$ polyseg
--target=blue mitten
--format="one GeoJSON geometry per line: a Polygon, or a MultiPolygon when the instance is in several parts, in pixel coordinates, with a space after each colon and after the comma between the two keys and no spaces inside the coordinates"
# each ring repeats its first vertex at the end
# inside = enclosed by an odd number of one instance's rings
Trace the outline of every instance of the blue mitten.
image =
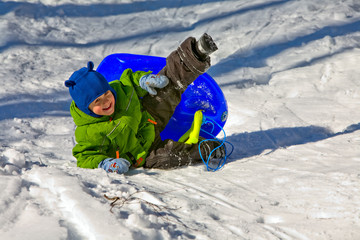
{"type": "Polygon", "coordinates": [[[108,158],[99,163],[98,167],[101,168],[102,168],[108,172],[115,172],[119,174],[121,174],[126,173],[131,165],[129,161],[125,159],[121,158],[114,159],[112,158],[108,158]]]}
{"type": "Polygon", "coordinates": [[[169,79],[164,75],[147,74],[147,75],[142,76],[140,79],[139,84],[141,88],[147,91],[152,95],[156,95],[157,93],[157,91],[153,88],[163,88],[168,85],[169,81],[169,79]]]}

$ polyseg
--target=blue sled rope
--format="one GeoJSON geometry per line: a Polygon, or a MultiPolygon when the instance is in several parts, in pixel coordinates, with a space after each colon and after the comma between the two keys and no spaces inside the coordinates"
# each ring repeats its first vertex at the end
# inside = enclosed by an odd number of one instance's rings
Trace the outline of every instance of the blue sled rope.
{"type": "Polygon", "coordinates": [[[213,139],[206,139],[201,141],[198,146],[200,156],[207,169],[207,171],[213,171],[213,172],[217,171],[222,168],[225,164],[227,160],[227,159],[232,153],[234,149],[234,147],[230,142],[226,141],[226,135],[225,131],[218,123],[214,121],[208,120],[204,117],[203,122],[202,124],[206,124],[208,123],[213,125],[213,130],[214,128],[214,122],[220,128],[224,135],[223,139],[219,139],[215,137],[213,134],[201,129],[201,131],[202,131],[213,137],[213,139]],[[201,144],[206,143],[204,142],[209,141],[220,142],[220,145],[213,149],[205,160],[201,153],[201,144]],[[218,159],[213,159],[219,161],[216,167],[211,167],[210,164],[211,157],[212,153],[222,146],[224,146],[225,153],[225,157],[218,159]],[[231,146],[231,150],[229,154],[228,155],[225,143],[231,146]]]}

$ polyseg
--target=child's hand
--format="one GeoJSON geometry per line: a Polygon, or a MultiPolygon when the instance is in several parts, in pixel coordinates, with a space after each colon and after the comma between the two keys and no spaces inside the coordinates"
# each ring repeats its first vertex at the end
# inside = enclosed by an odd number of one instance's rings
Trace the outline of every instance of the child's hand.
{"type": "Polygon", "coordinates": [[[114,159],[112,158],[108,158],[99,163],[98,167],[101,168],[102,168],[108,172],[115,172],[119,174],[121,174],[126,173],[131,165],[129,161],[125,159],[121,158],[114,159]]]}
{"type": "Polygon", "coordinates": [[[140,87],[147,91],[152,95],[156,95],[157,93],[157,91],[153,88],[163,88],[168,85],[169,81],[169,79],[164,75],[163,75],[148,74],[141,77],[139,83],[140,87]]]}

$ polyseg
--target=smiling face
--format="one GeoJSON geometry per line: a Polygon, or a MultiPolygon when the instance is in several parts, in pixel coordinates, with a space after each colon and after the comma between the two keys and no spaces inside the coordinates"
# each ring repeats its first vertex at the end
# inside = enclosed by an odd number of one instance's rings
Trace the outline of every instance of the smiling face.
{"type": "Polygon", "coordinates": [[[110,90],[108,90],[108,91],[96,99],[89,105],[89,109],[94,113],[98,115],[102,115],[109,116],[113,114],[115,109],[115,100],[114,96],[110,90]]]}

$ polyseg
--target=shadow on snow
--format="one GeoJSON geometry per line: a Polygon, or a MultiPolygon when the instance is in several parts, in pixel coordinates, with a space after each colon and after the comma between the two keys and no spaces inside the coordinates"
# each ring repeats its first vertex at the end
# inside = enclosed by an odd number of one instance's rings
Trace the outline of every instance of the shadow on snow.
{"type": "MultiPolygon", "coordinates": [[[[0,100],[0,102],[6,102],[0,105],[0,121],[8,119],[19,118],[33,118],[47,116],[56,116],[60,117],[65,116],[70,116],[70,112],[69,109],[71,101],[70,99],[66,100],[59,100],[54,97],[54,93],[50,94],[42,95],[39,96],[29,95],[21,95],[14,97],[7,97],[0,100]]],[[[55,94],[61,96],[65,96],[70,95],[65,91],[55,94]]]]}
{"type": "MultiPolygon", "coordinates": [[[[185,7],[197,5],[201,5],[206,3],[223,2],[223,0],[188,0],[178,1],[159,0],[155,1],[147,1],[113,4],[105,4],[101,3],[84,5],[66,4],[55,6],[48,6],[41,3],[15,2],[12,1],[8,2],[0,2],[0,15],[3,15],[13,11],[16,16],[33,18],[38,19],[48,17],[64,16],[69,17],[101,17],[124,14],[130,14],[148,11],[154,11],[162,9],[177,9],[180,7],[185,7]]],[[[282,0],[268,3],[264,3],[244,8],[229,15],[240,14],[252,10],[261,10],[267,7],[277,5],[291,0],[282,0]]],[[[225,13],[213,19],[216,20],[225,16],[230,16],[225,13]]]]}
{"type": "MultiPolygon", "coordinates": [[[[27,17],[38,18],[57,16],[78,17],[97,17],[146,11],[152,11],[164,8],[178,8],[180,4],[175,1],[171,1],[157,0],[159,1],[126,3],[118,4],[102,4],[80,5],[68,4],[56,6],[47,6],[40,3],[10,2],[6,2],[0,3],[0,16],[14,10],[15,15],[27,17]]],[[[208,72],[215,77],[230,72],[235,69],[245,67],[252,67],[257,68],[266,66],[266,60],[271,57],[291,48],[298,47],[316,40],[322,39],[326,36],[334,37],[341,36],[360,31],[360,20],[340,25],[327,26],[307,35],[300,36],[290,41],[281,42],[252,49],[252,54],[248,56],[244,56],[240,53],[236,53],[221,61],[212,67],[208,72]]],[[[216,21],[251,11],[260,11],[272,7],[277,7],[290,1],[291,0],[284,0],[282,1],[274,1],[237,9],[231,12],[222,13],[202,19],[189,26],[184,26],[180,24],[175,26],[167,26],[143,32],[111,39],[107,39],[94,42],[82,43],[40,40],[35,43],[29,43],[24,40],[14,39],[5,46],[0,47],[0,52],[10,47],[22,45],[27,46],[77,47],[80,48],[87,48],[101,45],[110,44],[157,36],[162,33],[170,33],[190,31],[200,26],[206,25],[216,21]]],[[[204,1],[189,1],[182,1],[181,6],[189,6],[202,4],[204,1]]],[[[208,0],[207,2],[222,2],[219,0],[208,0]]],[[[299,66],[306,65],[310,63],[302,62],[299,66]]]]}
{"type": "MultiPolygon", "coordinates": [[[[267,59],[276,55],[288,49],[293,48],[300,47],[305,44],[321,39],[327,36],[334,37],[342,36],[346,35],[360,31],[360,20],[357,21],[340,25],[327,26],[307,35],[297,37],[291,41],[281,42],[252,49],[252,55],[244,56],[240,53],[235,53],[227,58],[221,61],[212,67],[209,71],[210,74],[215,77],[225,73],[231,72],[233,70],[238,68],[247,67],[259,68],[267,66],[266,61],[267,59]]],[[[300,66],[307,65],[307,63],[300,63],[299,67],[300,66]]],[[[337,52],[338,53],[349,49],[343,49],[337,52]]],[[[320,57],[325,58],[326,56],[320,57]]]]}
{"type": "Polygon", "coordinates": [[[259,155],[266,150],[270,150],[274,151],[281,148],[284,148],[295,145],[299,145],[323,140],[340,135],[354,132],[360,129],[360,123],[354,124],[346,128],[343,132],[335,133],[326,128],[317,126],[286,128],[278,128],[255,132],[235,134],[227,137],[226,140],[234,145],[234,151],[230,159],[240,159],[259,155]]]}
{"type": "MultiPolygon", "coordinates": [[[[111,15],[115,15],[123,13],[130,13],[160,9],[161,8],[177,8],[179,7],[176,1],[158,1],[157,3],[151,2],[140,2],[125,4],[96,4],[79,6],[70,4],[52,7],[54,6],[46,6],[42,4],[9,2],[4,3],[0,3],[0,15],[11,11],[15,11],[15,15],[33,18],[39,18],[55,16],[80,17],[97,17],[111,15]],[[149,8],[145,7],[148,5],[152,6],[149,8]]],[[[1,52],[8,48],[15,46],[40,46],[63,47],[68,47],[87,48],[107,44],[112,44],[139,39],[153,37],[163,33],[173,33],[190,31],[199,26],[207,25],[211,22],[252,11],[256,11],[286,3],[291,0],[283,0],[260,4],[235,10],[231,12],[221,13],[216,16],[211,16],[198,21],[189,26],[185,26],[180,23],[174,26],[168,26],[150,30],[142,33],[138,33],[117,38],[102,40],[94,42],[83,43],[78,43],[55,41],[40,40],[35,43],[28,43],[26,40],[14,39],[6,45],[0,47],[0,52],[1,52]]],[[[182,1],[181,6],[188,6],[202,3],[205,1],[201,1],[182,1]]],[[[205,2],[217,2],[221,0],[208,0],[205,2]]]]}

